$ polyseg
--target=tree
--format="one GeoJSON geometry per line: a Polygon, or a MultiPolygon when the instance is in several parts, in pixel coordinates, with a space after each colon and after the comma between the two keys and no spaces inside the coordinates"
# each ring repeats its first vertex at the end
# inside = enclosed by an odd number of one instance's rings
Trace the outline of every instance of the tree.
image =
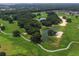
{"type": "Polygon", "coordinates": [[[10,19],[8,20],[10,24],[14,23],[12,19],[10,19]]]}
{"type": "Polygon", "coordinates": [[[46,12],[48,15],[49,16],[53,14],[55,14],[55,12],[51,12],[50,11],[46,12]]]}
{"type": "Polygon", "coordinates": [[[38,12],[37,16],[41,16],[40,12],[39,14],[38,12]]]}
{"type": "Polygon", "coordinates": [[[30,26],[41,29],[41,23],[36,20],[32,20],[29,24],[30,24],[30,26]]]}
{"type": "Polygon", "coordinates": [[[70,17],[69,19],[68,17],[67,22],[71,23],[72,21],[70,17]]]}
{"type": "Polygon", "coordinates": [[[8,21],[9,17],[8,15],[2,15],[1,19],[2,17],[2,20],[8,21]]]}
{"type": "Polygon", "coordinates": [[[66,16],[63,16],[63,19],[66,19],[66,16]]]}
{"type": "Polygon", "coordinates": [[[4,52],[0,52],[0,56],[6,56],[6,53],[4,52]]]}
{"type": "Polygon", "coordinates": [[[48,36],[52,36],[56,34],[56,32],[55,31],[50,29],[49,31],[48,29],[48,36]]]}
{"type": "Polygon", "coordinates": [[[34,14],[33,13],[31,17],[34,18],[37,16],[34,14]]]}
{"type": "Polygon", "coordinates": [[[39,43],[39,45],[42,41],[41,38],[34,36],[32,36],[31,39],[32,42],[36,44],[39,43]]]}
{"type": "Polygon", "coordinates": [[[51,26],[52,24],[52,22],[50,21],[44,20],[39,21],[43,24],[41,25],[47,26],[51,26]]]}
{"type": "Polygon", "coordinates": [[[1,31],[2,30],[5,30],[5,26],[0,26],[1,31]]]}
{"type": "Polygon", "coordinates": [[[20,28],[24,28],[24,26],[28,21],[28,19],[26,18],[21,18],[19,19],[18,20],[18,25],[20,28]]]}
{"type": "Polygon", "coordinates": [[[18,15],[14,15],[13,18],[14,20],[18,20],[18,15]]]}
{"type": "Polygon", "coordinates": [[[18,21],[18,25],[20,28],[24,28],[24,22],[22,21],[18,21]]]}
{"type": "Polygon", "coordinates": [[[12,16],[7,15],[3,15],[2,19],[9,22],[10,24],[14,22],[12,21],[14,21],[12,16]]]}
{"type": "Polygon", "coordinates": [[[43,20],[39,21],[43,24],[41,25],[47,26],[51,26],[53,23],[54,25],[57,24],[61,22],[61,19],[57,16],[58,15],[54,13],[56,12],[47,12],[48,16],[47,16],[46,20],[43,20]]]}
{"type": "Polygon", "coordinates": [[[35,32],[39,32],[41,28],[41,24],[36,20],[27,20],[24,26],[25,31],[29,34],[31,35],[35,33],[35,32]]]}
{"type": "Polygon", "coordinates": [[[16,31],[13,31],[13,36],[16,37],[20,37],[20,32],[18,30],[14,30],[16,31]]]}
{"type": "Polygon", "coordinates": [[[35,32],[39,32],[41,30],[39,28],[35,28],[29,25],[25,27],[25,31],[29,34],[31,35],[35,33],[35,32]]]}
{"type": "Polygon", "coordinates": [[[39,45],[42,41],[41,38],[41,34],[38,32],[36,32],[36,33],[32,35],[31,40],[33,43],[38,44],[39,42],[39,45]]]}
{"type": "Polygon", "coordinates": [[[46,20],[51,22],[53,24],[57,24],[61,22],[61,20],[54,12],[53,14],[47,17],[46,20]]]}
{"type": "Polygon", "coordinates": [[[75,17],[78,18],[77,14],[75,17]]]}
{"type": "Polygon", "coordinates": [[[33,34],[31,35],[34,36],[41,37],[41,36],[40,32],[36,32],[33,34]]]}
{"type": "Polygon", "coordinates": [[[19,13],[18,17],[19,15],[19,19],[22,18],[32,19],[37,16],[31,13],[33,12],[28,11],[27,12],[19,13]]]}

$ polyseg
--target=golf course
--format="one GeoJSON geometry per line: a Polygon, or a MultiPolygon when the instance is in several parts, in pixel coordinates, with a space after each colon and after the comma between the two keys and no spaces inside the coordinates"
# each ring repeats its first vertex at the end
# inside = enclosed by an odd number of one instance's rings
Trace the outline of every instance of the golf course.
{"type": "MultiPolygon", "coordinates": [[[[75,14],[73,15],[62,12],[57,12],[59,13],[55,13],[58,15],[62,21],[61,22],[61,23],[54,25],[50,26],[51,27],[43,26],[42,24],[42,28],[40,30],[42,37],[43,43],[42,41],[40,45],[39,43],[37,44],[33,44],[35,43],[31,42],[30,38],[32,35],[27,34],[25,30],[24,29],[19,27],[18,25],[18,21],[14,21],[14,23],[10,24],[8,21],[4,20],[1,18],[0,19],[0,25],[1,23],[4,27],[5,25],[5,30],[0,30],[0,52],[5,52],[7,56],[11,56],[9,55],[16,56],[22,55],[25,56],[78,56],[79,54],[79,50],[78,52],[79,48],[78,46],[79,44],[79,15],[77,18],[75,14]],[[61,17],[65,16],[67,17],[65,18],[70,18],[72,22],[67,22],[67,24],[62,26],[61,24],[63,24],[64,21],[61,18],[61,17]],[[55,30],[57,33],[57,35],[49,36],[48,35],[47,31],[50,30],[48,29],[55,30]],[[14,37],[12,33],[13,33],[14,30],[18,30],[21,34],[20,33],[20,37],[14,37]],[[58,35],[60,36],[57,36],[58,35]]],[[[47,16],[46,12],[40,12],[40,15],[38,15],[33,19],[38,19],[39,21],[39,18],[46,18],[47,16]]]]}

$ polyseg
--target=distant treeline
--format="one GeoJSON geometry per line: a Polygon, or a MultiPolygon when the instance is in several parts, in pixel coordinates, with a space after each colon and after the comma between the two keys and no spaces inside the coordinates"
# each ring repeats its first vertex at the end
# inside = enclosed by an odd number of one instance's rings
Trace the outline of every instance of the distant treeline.
{"type": "Polygon", "coordinates": [[[0,14],[16,14],[23,13],[27,13],[29,11],[33,13],[36,12],[51,12],[56,10],[61,11],[79,11],[79,10],[77,10],[71,9],[73,10],[67,9],[49,9],[41,10],[37,10],[33,9],[35,10],[31,9],[33,10],[22,9],[19,9],[15,10],[9,10],[1,11],[0,9],[0,14]]]}

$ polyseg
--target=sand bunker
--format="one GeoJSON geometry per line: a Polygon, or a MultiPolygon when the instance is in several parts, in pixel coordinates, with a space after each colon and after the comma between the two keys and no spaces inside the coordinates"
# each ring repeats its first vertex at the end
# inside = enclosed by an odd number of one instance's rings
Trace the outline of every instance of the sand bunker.
{"type": "Polygon", "coordinates": [[[0,26],[3,26],[3,24],[0,24],[0,26]]]}
{"type": "Polygon", "coordinates": [[[60,31],[56,33],[56,37],[58,38],[61,38],[63,34],[63,33],[64,32],[60,31]]]}
{"type": "Polygon", "coordinates": [[[21,33],[24,35],[28,34],[24,32],[25,33],[21,33]]]}
{"type": "Polygon", "coordinates": [[[64,18],[61,16],[58,17],[62,20],[62,23],[58,25],[62,26],[66,26],[67,24],[66,19],[62,19],[64,18]]]}

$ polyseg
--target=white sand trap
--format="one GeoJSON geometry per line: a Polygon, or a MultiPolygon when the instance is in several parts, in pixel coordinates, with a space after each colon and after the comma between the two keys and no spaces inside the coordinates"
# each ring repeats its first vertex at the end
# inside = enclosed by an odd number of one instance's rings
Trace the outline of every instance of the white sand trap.
{"type": "Polygon", "coordinates": [[[61,38],[63,34],[63,33],[64,32],[60,31],[56,33],[56,37],[58,38],[61,38]]]}
{"type": "Polygon", "coordinates": [[[24,32],[25,33],[21,33],[24,35],[28,34],[24,32]]]}
{"type": "Polygon", "coordinates": [[[62,23],[58,25],[62,26],[66,26],[67,24],[66,19],[62,19],[64,18],[61,16],[58,17],[62,20],[62,23]]]}
{"type": "Polygon", "coordinates": [[[3,24],[0,24],[0,26],[3,26],[3,24]]]}

